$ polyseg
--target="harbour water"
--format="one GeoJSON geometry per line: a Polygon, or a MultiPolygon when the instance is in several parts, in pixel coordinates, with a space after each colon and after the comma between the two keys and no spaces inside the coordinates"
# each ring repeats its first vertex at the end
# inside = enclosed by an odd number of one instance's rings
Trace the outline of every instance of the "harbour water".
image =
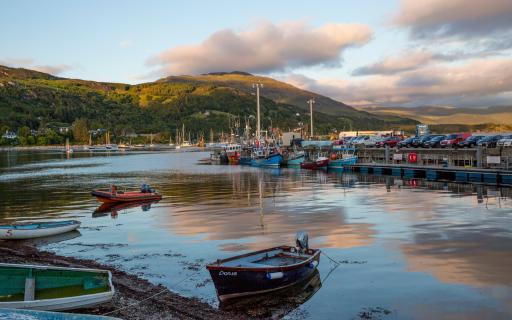
{"type": "Polygon", "coordinates": [[[197,297],[218,307],[215,289],[204,266],[208,262],[252,250],[280,244],[292,244],[297,230],[309,232],[311,246],[320,248],[327,254],[321,257],[318,279],[306,295],[295,291],[277,303],[263,302],[241,306],[249,315],[312,319],[359,319],[368,315],[376,319],[511,319],[512,312],[512,189],[493,186],[402,179],[393,177],[291,169],[270,169],[233,166],[197,165],[196,161],[209,154],[183,152],[94,154],[76,152],[68,158],[64,153],[40,152],[1,152],[0,157],[0,221],[71,218],[82,221],[80,233],[64,241],[42,244],[42,248],[64,255],[96,260],[162,284],[183,295],[197,297]],[[98,212],[99,203],[89,195],[91,189],[116,184],[120,190],[137,187],[143,182],[149,183],[165,196],[161,202],[98,212]],[[327,258],[342,262],[337,266],[327,258]]]}

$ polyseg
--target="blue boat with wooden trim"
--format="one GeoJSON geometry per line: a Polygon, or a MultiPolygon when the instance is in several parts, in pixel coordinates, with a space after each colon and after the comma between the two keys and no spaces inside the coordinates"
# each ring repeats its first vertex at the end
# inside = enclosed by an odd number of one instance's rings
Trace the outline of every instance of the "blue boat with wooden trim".
{"type": "Polygon", "coordinates": [[[253,158],[251,162],[251,166],[258,167],[271,167],[275,168],[280,167],[281,163],[282,163],[283,159],[282,155],[278,153],[273,153],[269,155],[264,157],[258,158],[253,158]]]}
{"type": "Polygon", "coordinates": [[[207,266],[215,286],[218,297],[220,301],[224,301],[235,298],[271,292],[292,286],[310,276],[316,269],[319,263],[321,250],[317,249],[310,249],[308,246],[308,236],[304,233],[299,233],[296,240],[297,246],[278,246],[217,261],[207,266]]]}

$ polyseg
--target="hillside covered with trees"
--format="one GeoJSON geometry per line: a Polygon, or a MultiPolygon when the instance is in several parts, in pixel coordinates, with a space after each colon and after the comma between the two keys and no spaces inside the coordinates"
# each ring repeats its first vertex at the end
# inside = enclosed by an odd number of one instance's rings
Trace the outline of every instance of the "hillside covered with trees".
{"type": "Polygon", "coordinates": [[[88,130],[103,128],[109,130],[113,136],[121,137],[133,133],[161,133],[162,137],[168,137],[184,124],[187,130],[196,135],[208,135],[211,129],[216,132],[229,131],[234,119],[239,119],[243,127],[246,118],[254,129],[255,125],[256,105],[251,82],[264,81],[266,85],[261,93],[262,127],[267,128],[271,126],[286,130],[297,127],[298,123],[310,123],[304,97],[314,97],[317,101],[314,114],[315,130],[318,134],[327,134],[335,129],[388,129],[414,125],[416,121],[400,117],[375,115],[356,110],[339,102],[294,87],[272,79],[237,73],[218,74],[193,77],[172,77],[153,82],[136,85],[109,83],[60,78],[43,73],[25,69],[16,69],[0,66],[0,132],[12,131],[27,139],[36,131],[42,136],[48,136],[46,141],[32,137],[26,144],[46,144],[61,143],[66,136],[77,142],[86,142],[88,130]],[[63,134],[57,130],[68,127],[70,132],[63,134]],[[296,103],[295,96],[299,96],[301,103],[296,103]],[[333,107],[339,103],[339,110],[333,107]]]}

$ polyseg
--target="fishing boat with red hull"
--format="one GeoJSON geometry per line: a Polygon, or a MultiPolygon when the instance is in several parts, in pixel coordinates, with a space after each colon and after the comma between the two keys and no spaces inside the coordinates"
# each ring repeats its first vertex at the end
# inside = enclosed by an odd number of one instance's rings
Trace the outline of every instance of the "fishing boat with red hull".
{"type": "Polygon", "coordinates": [[[297,247],[289,246],[278,246],[217,261],[207,266],[215,286],[219,300],[224,301],[235,298],[266,293],[279,290],[293,285],[309,277],[316,269],[320,260],[320,249],[308,249],[308,236],[304,233],[299,233],[297,239],[297,247]]]}
{"type": "Polygon", "coordinates": [[[311,161],[305,161],[302,163],[301,164],[301,168],[304,169],[315,170],[325,168],[327,168],[329,164],[329,158],[325,157],[320,157],[315,160],[311,161]]]}
{"type": "Polygon", "coordinates": [[[92,191],[91,195],[96,197],[98,201],[105,203],[111,203],[134,202],[151,201],[163,199],[161,195],[148,185],[144,184],[139,191],[121,191],[117,190],[117,187],[113,185],[110,190],[103,190],[97,189],[92,191]]]}

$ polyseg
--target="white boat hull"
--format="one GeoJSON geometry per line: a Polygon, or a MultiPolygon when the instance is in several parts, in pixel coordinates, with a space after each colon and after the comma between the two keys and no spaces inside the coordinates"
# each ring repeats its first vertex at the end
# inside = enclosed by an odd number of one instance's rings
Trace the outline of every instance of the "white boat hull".
{"type": "Polygon", "coordinates": [[[45,228],[28,230],[16,229],[0,229],[0,239],[5,240],[20,240],[51,236],[64,233],[75,230],[81,225],[79,224],[75,224],[71,225],[67,225],[59,227],[51,228],[45,228]]]}
{"type": "Polygon", "coordinates": [[[35,310],[54,311],[65,310],[69,310],[93,307],[110,301],[113,297],[114,291],[109,292],[64,298],[27,301],[5,302],[0,302],[0,308],[24,309],[35,310]]]}

